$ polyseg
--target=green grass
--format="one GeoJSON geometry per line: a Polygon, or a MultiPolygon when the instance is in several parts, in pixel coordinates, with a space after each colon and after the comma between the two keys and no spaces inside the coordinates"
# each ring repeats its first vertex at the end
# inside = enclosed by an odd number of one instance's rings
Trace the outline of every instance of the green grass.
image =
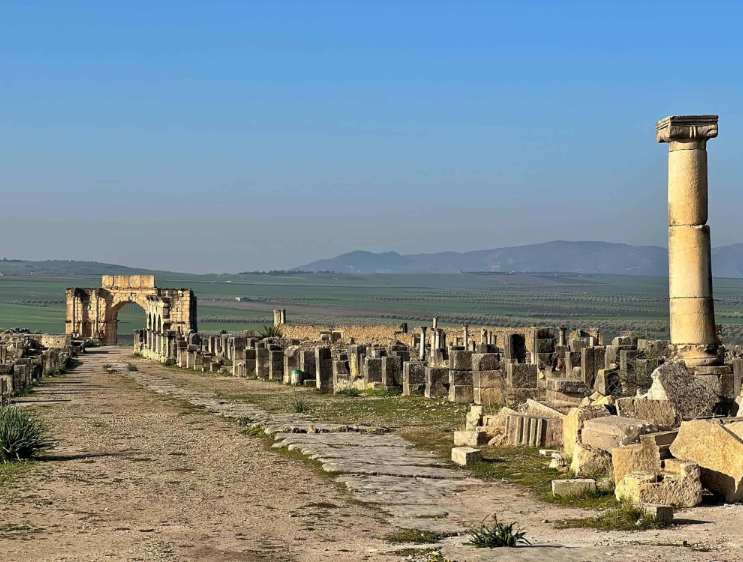
{"type": "Polygon", "coordinates": [[[656,528],[663,528],[665,524],[657,523],[653,517],[645,514],[645,512],[631,503],[626,501],[620,503],[618,506],[611,508],[595,516],[584,518],[578,518],[561,521],[556,523],[556,528],[588,528],[606,530],[631,531],[638,530],[644,530],[656,528]]]}
{"type": "Polygon", "coordinates": [[[135,372],[138,371],[138,367],[136,365],[129,363],[127,366],[127,371],[131,372],[135,372]]]}
{"type": "Polygon", "coordinates": [[[383,540],[392,543],[405,543],[426,544],[439,543],[440,537],[437,533],[416,529],[401,529],[401,530],[388,534],[383,537],[383,540]]]}

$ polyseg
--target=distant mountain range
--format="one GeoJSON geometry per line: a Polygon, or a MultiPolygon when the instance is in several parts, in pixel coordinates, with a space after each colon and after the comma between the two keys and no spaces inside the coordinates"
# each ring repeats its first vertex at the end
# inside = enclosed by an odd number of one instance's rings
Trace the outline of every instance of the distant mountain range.
{"type": "Polygon", "coordinates": [[[113,274],[124,275],[164,273],[154,271],[92,261],[57,260],[34,261],[14,259],[0,259],[0,275],[9,276],[48,275],[59,276],[76,275],[81,276],[113,274]]]}
{"type": "MultiPolygon", "coordinates": [[[[451,273],[464,271],[521,272],[564,272],[594,274],[668,275],[668,257],[666,248],[654,246],[637,246],[604,242],[582,241],[553,241],[545,243],[460,253],[452,252],[401,255],[395,252],[375,253],[364,251],[355,251],[329,259],[319,260],[295,269],[307,271],[327,271],[353,273],[451,273]]],[[[743,243],[713,249],[713,276],[743,278],[743,243]]]]}

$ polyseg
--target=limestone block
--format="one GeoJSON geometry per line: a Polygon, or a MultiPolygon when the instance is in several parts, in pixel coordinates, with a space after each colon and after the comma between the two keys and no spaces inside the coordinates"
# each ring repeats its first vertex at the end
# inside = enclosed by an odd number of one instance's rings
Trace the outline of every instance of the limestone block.
{"type": "Polygon", "coordinates": [[[472,371],[473,367],[473,353],[469,351],[452,351],[449,358],[449,365],[450,369],[458,371],[472,371]]]}
{"type": "Polygon", "coordinates": [[[725,425],[716,420],[693,420],[682,423],[677,436],[669,449],[675,458],[698,464],[701,468],[702,482],[706,488],[722,496],[728,503],[743,500],[743,421],[725,425]]]}
{"type": "Polygon", "coordinates": [[[505,419],[505,441],[511,445],[538,447],[552,447],[560,445],[562,440],[562,424],[563,420],[554,418],[546,418],[534,417],[521,414],[510,414],[505,419]]]}
{"type": "Polygon", "coordinates": [[[542,339],[536,339],[535,352],[538,354],[543,353],[550,354],[554,352],[555,348],[555,340],[551,338],[542,339]]]}
{"type": "Polygon", "coordinates": [[[323,393],[333,393],[333,362],[331,349],[323,347],[315,349],[315,368],[316,388],[323,393]]]}
{"type": "Polygon", "coordinates": [[[555,480],[551,481],[552,493],[555,496],[563,496],[561,497],[578,496],[587,493],[594,492],[596,489],[596,482],[592,479],[563,479],[561,480],[555,480]]]}
{"type": "Polygon", "coordinates": [[[472,369],[475,371],[498,371],[501,367],[500,356],[495,353],[472,353],[471,359],[472,369]]]}
{"type": "Polygon", "coordinates": [[[581,436],[581,443],[609,452],[615,447],[619,447],[639,442],[640,436],[644,434],[657,432],[658,428],[654,424],[635,418],[626,418],[618,416],[609,416],[585,421],[581,436]]]}
{"type": "Polygon", "coordinates": [[[473,399],[475,404],[487,406],[496,406],[505,404],[507,400],[507,395],[504,388],[495,387],[491,388],[487,388],[473,387],[473,399]]]}
{"type": "Polygon", "coordinates": [[[478,447],[487,444],[488,440],[488,434],[484,431],[473,430],[471,431],[454,431],[454,443],[455,447],[478,447]]]}
{"type": "Polygon", "coordinates": [[[382,383],[382,358],[374,358],[366,357],[364,361],[364,383],[367,385],[378,382],[382,383]]]}
{"type": "Polygon", "coordinates": [[[474,377],[473,371],[467,371],[455,370],[449,369],[449,385],[473,385],[474,377]]]}
{"type": "Polygon", "coordinates": [[[677,434],[676,430],[645,435],[640,436],[640,443],[626,446],[613,448],[611,452],[615,483],[619,482],[625,476],[634,472],[643,472],[656,474],[661,472],[663,461],[671,457],[670,446],[677,434]]]}
{"type": "Polygon", "coordinates": [[[551,419],[565,419],[565,414],[553,408],[532,399],[527,399],[526,403],[525,414],[530,416],[551,419]]]}
{"type": "Polygon", "coordinates": [[[562,392],[550,390],[546,390],[545,396],[548,403],[564,406],[564,405],[571,406],[580,406],[584,398],[583,393],[572,393],[570,394],[562,392]]]}
{"type": "Polygon", "coordinates": [[[718,399],[723,398],[730,400],[735,399],[734,388],[734,379],[733,374],[697,373],[696,378],[708,385],[718,397],[718,399]]]}
{"type": "Polygon", "coordinates": [[[467,431],[474,431],[478,427],[482,425],[483,417],[483,406],[479,405],[474,405],[476,406],[471,406],[469,411],[466,415],[465,422],[465,427],[467,431]]]}
{"type": "Polygon", "coordinates": [[[601,394],[607,396],[617,394],[621,391],[621,384],[619,374],[616,370],[602,368],[597,371],[594,383],[594,389],[601,394]]]}
{"type": "Polygon", "coordinates": [[[386,388],[398,387],[402,387],[402,364],[403,362],[401,357],[394,357],[389,355],[381,359],[382,363],[382,383],[386,388]]]}
{"type": "Polygon", "coordinates": [[[269,351],[269,380],[279,381],[283,381],[284,371],[284,353],[282,349],[277,351],[269,351]]]}
{"type": "Polygon", "coordinates": [[[478,449],[470,447],[454,447],[452,450],[452,460],[454,463],[464,467],[470,466],[475,463],[482,461],[481,451],[478,449]]]}
{"type": "Polygon", "coordinates": [[[699,467],[692,463],[685,463],[674,472],[666,471],[660,474],[637,472],[624,476],[616,486],[615,493],[617,499],[630,501],[634,503],[648,503],[668,505],[679,508],[684,507],[693,507],[700,504],[702,500],[702,486],[699,467]]]}
{"type": "Polygon", "coordinates": [[[717,395],[709,386],[698,379],[688,371],[683,361],[673,361],[660,366],[652,374],[653,382],[646,396],[650,400],[665,400],[670,401],[681,420],[689,420],[701,417],[711,416],[718,399],[717,395]]]}
{"type": "Polygon", "coordinates": [[[423,395],[425,391],[425,377],[426,365],[422,362],[410,362],[408,361],[403,363],[403,395],[409,396],[416,395],[423,395]]]}
{"type": "Polygon", "coordinates": [[[662,523],[666,524],[671,522],[673,520],[674,512],[673,506],[657,504],[642,503],[634,505],[637,507],[647,516],[651,516],[656,523],[662,523]]]}
{"type": "Polygon", "coordinates": [[[615,401],[618,416],[641,419],[654,424],[661,429],[671,429],[676,427],[680,424],[681,420],[671,402],[667,400],[652,400],[642,397],[639,398],[628,397],[624,398],[619,398],[615,401]]]}
{"type": "Polygon", "coordinates": [[[529,364],[507,363],[507,384],[510,389],[532,388],[537,388],[538,368],[536,364],[529,364]]]}
{"type": "Polygon", "coordinates": [[[449,369],[448,368],[427,367],[425,373],[426,378],[425,397],[430,399],[437,398],[447,397],[449,390],[449,369]]]}
{"type": "Polygon", "coordinates": [[[577,476],[590,476],[598,474],[607,474],[611,472],[612,468],[612,458],[610,454],[603,450],[594,448],[588,445],[582,444],[576,444],[574,448],[571,463],[571,471],[577,476]]]}
{"type": "Polygon", "coordinates": [[[504,388],[506,384],[506,378],[502,370],[484,370],[482,371],[473,371],[472,376],[472,382],[474,387],[483,388],[504,388]]]}
{"type": "Polygon", "coordinates": [[[549,368],[553,368],[557,362],[557,355],[554,353],[540,353],[536,355],[536,364],[539,370],[544,370],[549,368]]]}
{"type": "Polygon", "coordinates": [[[474,402],[474,396],[473,387],[470,385],[449,385],[449,391],[448,398],[450,402],[459,403],[470,403],[474,402]]]}
{"type": "Polygon", "coordinates": [[[582,394],[586,390],[586,386],[583,381],[579,379],[563,378],[554,378],[547,378],[547,389],[569,394],[582,394]]]}
{"type": "Polygon", "coordinates": [[[572,408],[563,420],[563,446],[565,453],[565,457],[572,457],[573,453],[573,449],[576,443],[581,443],[581,433],[586,420],[594,419],[611,415],[611,412],[604,406],[586,406],[588,407],[572,408]]]}

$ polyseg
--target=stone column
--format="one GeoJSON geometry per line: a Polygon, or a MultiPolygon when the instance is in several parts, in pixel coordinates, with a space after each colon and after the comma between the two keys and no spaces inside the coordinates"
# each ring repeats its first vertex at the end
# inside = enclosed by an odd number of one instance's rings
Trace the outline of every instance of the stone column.
{"type": "Polygon", "coordinates": [[[434,330],[437,329],[438,325],[438,317],[433,317],[432,322],[432,326],[434,330]]]}
{"type": "Polygon", "coordinates": [[[563,346],[567,345],[566,342],[566,335],[567,327],[561,325],[558,329],[558,344],[559,346],[563,346]]]}
{"type": "Polygon", "coordinates": [[[420,360],[425,360],[426,354],[426,336],[427,326],[421,326],[421,337],[419,347],[419,356],[420,360]]]}
{"type": "Polygon", "coordinates": [[[282,309],[280,312],[280,323],[283,325],[287,324],[286,323],[286,309],[282,309]]]}
{"type": "Polygon", "coordinates": [[[467,324],[463,325],[463,343],[466,351],[469,343],[469,334],[468,330],[469,326],[467,324]]]}
{"type": "Polygon", "coordinates": [[[718,115],[700,116],[670,116],[656,123],[656,141],[669,143],[668,194],[670,322],[671,343],[676,346],[678,354],[690,365],[713,365],[722,363],[717,354],[712,282],[710,229],[706,224],[708,217],[708,195],[706,142],[718,136],[718,115]]]}

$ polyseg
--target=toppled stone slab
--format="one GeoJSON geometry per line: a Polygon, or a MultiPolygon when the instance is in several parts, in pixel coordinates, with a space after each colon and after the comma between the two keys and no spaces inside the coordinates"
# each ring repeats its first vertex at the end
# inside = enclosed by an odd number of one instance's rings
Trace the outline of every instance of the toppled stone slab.
{"type": "Polygon", "coordinates": [[[610,416],[611,412],[604,406],[586,406],[588,407],[572,408],[563,420],[563,446],[566,457],[572,457],[574,447],[576,443],[581,443],[581,435],[585,421],[606,416],[610,416]]]}
{"type": "Polygon", "coordinates": [[[743,499],[743,431],[743,421],[725,425],[716,420],[695,420],[682,423],[676,438],[669,448],[674,457],[698,464],[701,468],[702,482],[706,488],[722,496],[729,502],[736,502],[743,499]]]}
{"type": "Polygon", "coordinates": [[[592,479],[564,479],[560,480],[553,480],[551,483],[552,495],[557,496],[568,497],[581,495],[585,493],[594,492],[596,489],[596,482],[592,479]]]}
{"type": "Polygon", "coordinates": [[[455,447],[477,447],[485,444],[489,441],[488,434],[483,428],[478,428],[481,430],[463,431],[454,431],[454,443],[455,447]]]}
{"type": "Polygon", "coordinates": [[[564,419],[566,414],[563,413],[540,402],[528,398],[525,405],[524,413],[529,416],[546,418],[557,419],[564,419]]]}
{"type": "Polygon", "coordinates": [[[452,460],[454,463],[464,467],[470,466],[475,463],[482,461],[481,451],[478,449],[470,447],[454,447],[452,450],[452,460]]]}
{"type": "Polygon", "coordinates": [[[505,439],[508,444],[515,445],[537,447],[551,447],[560,445],[562,441],[562,430],[563,420],[555,418],[545,418],[529,416],[521,414],[511,414],[506,418],[505,433],[505,439]]]}
{"type": "Polygon", "coordinates": [[[641,435],[658,431],[657,426],[648,422],[634,418],[626,418],[618,416],[609,416],[585,421],[581,437],[581,442],[586,445],[609,452],[615,447],[619,447],[639,442],[641,435]]]}
{"type": "Polygon", "coordinates": [[[645,397],[651,400],[666,400],[671,403],[679,418],[684,421],[712,415],[718,399],[717,394],[706,384],[690,373],[683,361],[673,361],[660,366],[652,374],[653,383],[645,397]]]}

